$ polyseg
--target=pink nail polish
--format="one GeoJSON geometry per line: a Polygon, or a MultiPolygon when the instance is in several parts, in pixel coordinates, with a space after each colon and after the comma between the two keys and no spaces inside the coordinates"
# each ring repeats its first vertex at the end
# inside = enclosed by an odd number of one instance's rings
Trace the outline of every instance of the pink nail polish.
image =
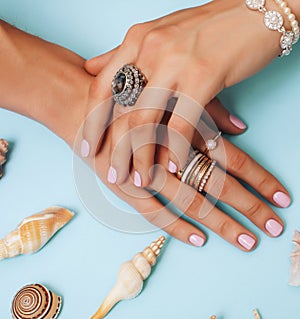
{"type": "Polygon", "coordinates": [[[286,194],[282,192],[278,191],[273,196],[273,200],[280,206],[284,208],[288,207],[290,205],[291,201],[290,197],[286,194]]]}
{"type": "Polygon", "coordinates": [[[173,162],[170,160],[169,162],[168,169],[170,173],[176,173],[177,171],[177,165],[173,162]]]}
{"type": "Polygon", "coordinates": [[[200,247],[204,245],[205,240],[201,237],[195,234],[191,235],[189,238],[189,242],[193,245],[197,247],[200,247]]]}
{"type": "Polygon", "coordinates": [[[85,158],[89,156],[90,151],[90,147],[88,142],[84,139],[83,138],[81,145],[81,156],[85,158]]]}
{"type": "Polygon", "coordinates": [[[246,124],[240,120],[240,119],[235,116],[231,114],[229,117],[229,119],[233,125],[234,125],[238,128],[243,130],[247,128],[246,124]]]}
{"type": "Polygon", "coordinates": [[[270,219],[266,222],[265,227],[266,229],[272,236],[276,237],[280,235],[282,233],[283,229],[282,225],[275,220],[274,219],[270,219]]]}
{"type": "Polygon", "coordinates": [[[142,185],[142,180],[140,175],[136,170],[134,173],[134,185],[138,187],[141,187],[142,185]]]}
{"type": "Polygon", "coordinates": [[[111,165],[108,172],[108,174],[107,179],[109,183],[114,184],[116,183],[117,179],[117,172],[111,165]]]}
{"type": "Polygon", "coordinates": [[[248,250],[250,250],[254,247],[255,243],[255,240],[253,238],[246,234],[242,234],[238,237],[238,241],[242,246],[248,250]]]}

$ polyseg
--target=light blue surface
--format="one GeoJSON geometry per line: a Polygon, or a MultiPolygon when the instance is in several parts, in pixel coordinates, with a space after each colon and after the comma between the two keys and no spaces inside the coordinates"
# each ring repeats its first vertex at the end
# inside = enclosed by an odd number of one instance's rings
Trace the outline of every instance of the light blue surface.
{"type": "MultiPolygon", "coordinates": [[[[291,239],[295,228],[300,229],[299,176],[300,149],[299,139],[300,95],[299,91],[300,75],[299,47],[290,57],[279,60],[253,78],[223,93],[222,98],[228,108],[247,122],[249,128],[245,134],[231,139],[280,178],[286,184],[293,195],[293,205],[285,210],[275,209],[286,223],[286,230],[279,239],[269,239],[255,227],[243,219],[244,223],[260,236],[260,246],[252,253],[244,254],[207,230],[209,241],[202,250],[189,247],[173,239],[169,241],[159,263],[141,295],[135,300],[120,303],[107,318],[150,319],[154,318],[193,319],[205,319],[215,314],[221,319],[240,319],[253,318],[252,309],[258,307],[265,319],[300,318],[300,289],[287,286],[290,265],[289,255],[292,248],[291,239]]],[[[76,192],[73,177],[71,152],[63,142],[45,128],[32,121],[0,109],[0,136],[13,142],[9,161],[5,168],[5,176],[0,182],[1,215],[0,238],[13,228],[28,214],[37,212],[50,205],[56,204],[68,207],[76,212],[75,218],[42,250],[37,254],[0,262],[0,319],[10,319],[10,303],[15,292],[26,283],[42,282],[64,297],[64,304],[60,319],[85,319],[90,318],[114,283],[119,265],[156,238],[161,232],[144,235],[135,235],[120,233],[107,228],[94,220],[85,209],[76,192]]],[[[197,5],[199,1],[170,0],[158,1],[117,0],[113,2],[73,0],[58,1],[0,0],[1,17],[21,28],[54,42],[64,45],[88,58],[109,49],[118,44],[131,24],[156,17],[181,8],[197,5]]]]}

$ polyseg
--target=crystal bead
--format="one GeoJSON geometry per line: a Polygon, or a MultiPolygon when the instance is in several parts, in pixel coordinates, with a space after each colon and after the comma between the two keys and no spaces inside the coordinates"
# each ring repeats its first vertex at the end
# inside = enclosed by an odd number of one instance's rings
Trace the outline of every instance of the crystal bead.
{"type": "Polygon", "coordinates": [[[252,10],[258,10],[258,9],[263,7],[265,4],[265,0],[246,0],[246,3],[247,7],[251,9],[252,10]]]}
{"type": "Polygon", "coordinates": [[[283,25],[284,20],[283,19],[282,15],[279,12],[275,11],[269,11],[265,13],[264,22],[266,26],[266,27],[272,30],[279,30],[283,25]]]}
{"type": "Polygon", "coordinates": [[[290,31],[289,31],[285,33],[284,33],[281,38],[280,43],[282,49],[285,49],[291,46],[292,46],[294,38],[294,33],[290,31]]]}

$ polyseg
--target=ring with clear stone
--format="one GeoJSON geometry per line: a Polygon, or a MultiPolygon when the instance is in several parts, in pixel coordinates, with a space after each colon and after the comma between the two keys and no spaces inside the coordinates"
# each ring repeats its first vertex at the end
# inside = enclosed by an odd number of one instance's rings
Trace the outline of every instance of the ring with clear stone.
{"type": "Polygon", "coordinates": [[[220,137],[222,133],[220,130],[217,135],[213,138],[206,141],[206,148],[204,152],[205,155],[209,153],[207,152],[214,150],[217,146],[217,141],[220,137]]]}
{"type": "Polygon", "coordinates": [[[284,21],[283,17],[279,12],[272,10],[268,11],[265,6],[265,0],[245,0],[245,3],[248,8],[252,10],[256,10],[264,14],[264,23],[267,28],[271,30],[280,32],[282,35],[280,41],[281,54],[279,56],[281,57],[287,55],[289,55],[292,50],[292,45],[299,40],[299,24],[294,14],[292,13],[290,8],[288,8],[287,3],[282,0],[274,0],[280,7],[283,11],[287,17],[292,27],[292,31],[286,30],[284,26],[284,21]]]}
{"type": "Polygon", "coordinates": [[[147,80],[144,74],[134,65],[130,64],[126,64],[116,73],[112,81],[112,91],[113,97],[116,103],[125,106],[133,106],[136,102],[142,91],[147,84],[147,80]]]}

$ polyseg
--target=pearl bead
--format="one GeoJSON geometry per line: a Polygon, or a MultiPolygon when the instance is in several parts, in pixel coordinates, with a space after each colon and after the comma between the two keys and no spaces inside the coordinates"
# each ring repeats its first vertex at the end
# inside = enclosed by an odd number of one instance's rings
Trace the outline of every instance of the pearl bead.
{"type": "Polygon", "coordinates": [[[284,13],[287,15],[291,14],[291,9],[287,7],[285,8],[284,9],[284,13]]]}
{"type": "Polygon", "coordinates": [[[298,26],[298,21],[294,20],[292,21],[291,22],[291,26],[294,27],[298,26]]]}
{"type": "Polygon", "coordinates": [[[290,21],[294,21],[295,19],[295,15],[291,13],[291,14],[288,15],[288,18],[290,21]]]}
{"type": "Polygon", "coordinates": [[[280,6],[283,10],[286,6],[287,8],[287,4],[284,2],[283,1],[280,5],[280,6]]]}

